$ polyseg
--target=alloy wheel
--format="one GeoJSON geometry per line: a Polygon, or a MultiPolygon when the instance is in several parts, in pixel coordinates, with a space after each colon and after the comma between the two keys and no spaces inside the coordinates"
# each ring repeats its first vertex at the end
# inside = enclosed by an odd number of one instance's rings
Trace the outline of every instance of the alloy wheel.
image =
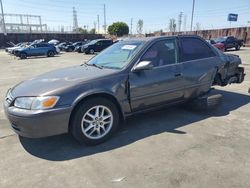
{"type": "Polygon", "coordinates": [[[103,137],[107,134],[108,134],[112,127],[113,123],[113,115],[111,111],[108,107],[100,105],[96,106],[95,106],[88,110],[83,116],[81,123],[81,129],[84,135],[89,138],[92,139],[99,139],[103,137]]]}

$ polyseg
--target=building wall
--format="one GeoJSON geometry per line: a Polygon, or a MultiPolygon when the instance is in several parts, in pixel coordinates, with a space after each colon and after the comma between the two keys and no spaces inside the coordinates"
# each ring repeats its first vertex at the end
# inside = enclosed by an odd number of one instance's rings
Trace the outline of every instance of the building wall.
{"type": "Polygon", "coordinates": [[[0,33],[0,47],[4,47],[7,46],[7,42],[12,42],[16,44],[16,43],[23,42],[31,42],[38,39],[43,39],[46,41],[53,39],[59,40],[61,42],[69,41],[73,42],[80,41],[86,39],[91,40],[95,39],[104,38],[104,36],[100,34],[80,34],[72,33],[74,34],[66,33],[8,33],[6,36],[2,33],[0,33]]]}
{"type": "Polygon", "coordinates": [[[215,38],[225,36],[235,36],[236,38],[243,39],[246,46],[250,46],[250,27],[241,27],[239,28],[228,28],[224,29],[208,30],[203,30],[190,32],[159,32],[155,33],[147,34],[147,36],[162,36],[167,35],[165,36],[178,35],[184,34],[187,35],[197,35],[202,37],[205,39],[215,38]]]}

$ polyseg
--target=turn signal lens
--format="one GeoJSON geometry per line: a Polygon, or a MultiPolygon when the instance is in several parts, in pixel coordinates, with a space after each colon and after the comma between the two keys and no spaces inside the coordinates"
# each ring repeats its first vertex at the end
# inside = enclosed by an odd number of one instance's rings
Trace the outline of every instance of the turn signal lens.
{"type": "Polygon", "coordinates": [[[57,97],[52,97],[50,98],[49,98],[46,100],[42,102],[42,106],[46,108],[51,107],[53,107],[56,103],[58,99],[57,97]]]}

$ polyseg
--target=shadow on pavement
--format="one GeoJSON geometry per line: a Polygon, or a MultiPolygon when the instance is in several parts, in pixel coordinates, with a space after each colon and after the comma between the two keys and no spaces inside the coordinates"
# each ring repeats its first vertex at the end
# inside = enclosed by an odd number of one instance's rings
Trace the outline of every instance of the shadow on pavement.
{"type": "Polygon", "coordinates": [[[40,56],[32,56],[28,57],[25,59],[21,59],[17,57],[17,59],[21,60],[19,61],[23,60],[36,59],[40,59],[49,58],[53,58],[60,57],[59,53],[58,55],[52,56],[54,57],[40,56]]]}
{"type": "Polygon", "coordinates": [[[73,159],[87,156],[111,150],[125,146],[148,137],[166,132],[169,132],[175,134],[188,134],[188,133],[175,129],[185,126],[187,126],[191,123],[197,122],[214,116],[224,116],[237,109],[249,103],[250,101],[250,96],[221,90],[215,90],[214,93],[220,93],[224,96],[222,104],[217,108],[209,111],[199,112],[193,111],[183,107],[184,106],[172,107],[162,110],[136,116],[129,119],[126,122],[119,132],[112,138],[108,141],[100,145],[90,147],[80,145],[68,134],[51,137],[47,138],[37,139],[20,138],[21,143],[26,151],[33,155],[47,160],[56,161],[61,161],[73,159]]]}

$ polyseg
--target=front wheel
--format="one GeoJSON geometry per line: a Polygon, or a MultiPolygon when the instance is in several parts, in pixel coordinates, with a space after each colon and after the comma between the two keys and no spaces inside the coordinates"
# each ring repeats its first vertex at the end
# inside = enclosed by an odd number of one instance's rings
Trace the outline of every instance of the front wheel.
{"type": "Polygon", "coordinates": [[[90,54],[94,54],[95,53],[94,49],[90,49],[89,52],[90,54]]]}
{"type": "Polygon", "coordinates": [[[75,139],[82,143],[89,145],[96,145],[101,143],[105,141],[112,136],[117,129],[119,125],[119,113],[116,105],[112,102],[104,98],[99,97],[97,98],[93,98],[83,102],[79,105],[74,112],[70,126],[70,131],[75,139]]]}
{"type": "Polygon", "coordinates": [[[237,51],[241,49],[239,48],[242,46],[238,45],[235,47],[236,52],[237,51]]]}
{"type": "Polygon", "coordinates": [[[20,59],[26,59],[27,58],[27,54],[25,53],[20,53],[20,59]]]}

